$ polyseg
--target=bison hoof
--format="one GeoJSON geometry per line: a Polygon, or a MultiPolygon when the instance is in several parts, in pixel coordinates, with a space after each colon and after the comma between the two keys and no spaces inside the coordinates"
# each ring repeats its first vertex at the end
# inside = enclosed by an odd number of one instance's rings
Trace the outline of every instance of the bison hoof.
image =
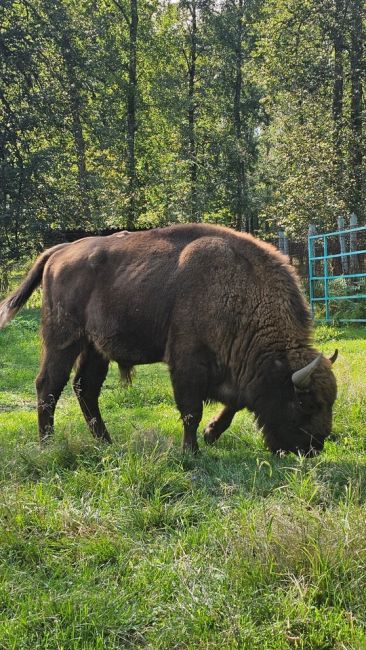
{"type": "Polygon", "coordinates": [[[204,432],[204,440],[206,444],[211,445],[215,443],[218,437],[213,430],[209,427],[207,427],[207,428],[204,432]]]}
{"type": "Polygon", "coordinates": [[[197,444],[196,445],[184,444],[183,447],[183,453],[186,454],[191,454],[196,455],[200,454],[200,450],[197,444]]]}

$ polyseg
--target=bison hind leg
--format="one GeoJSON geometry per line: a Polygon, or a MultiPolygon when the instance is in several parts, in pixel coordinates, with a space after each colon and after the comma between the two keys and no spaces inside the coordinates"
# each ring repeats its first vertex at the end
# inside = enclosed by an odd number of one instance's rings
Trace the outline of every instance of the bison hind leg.
{"type": "Polygon", "coordinates": [[[56,405],[64,387],[68,381],[72,367],[80,351],[80,342],[75,342],[63,349],[58,349],[50,345],[45,342],[44,346],[42,362],[40,371],[36,380],[36,384],[38,405],[38,420],[40,440],[41,445],[53,434],[54,416],[56,405]]]}
{"type": "Polygon", "coordinates": [[[98,401],[102,385],[107,375],[109,363],[108,359],[96,350],[94,346],[90,343],[82,352],[77,360],[75,377],[73,383],[73,388],[87,424],[93,436],[106,442],[112,442],[100,413],[98,401]]]}

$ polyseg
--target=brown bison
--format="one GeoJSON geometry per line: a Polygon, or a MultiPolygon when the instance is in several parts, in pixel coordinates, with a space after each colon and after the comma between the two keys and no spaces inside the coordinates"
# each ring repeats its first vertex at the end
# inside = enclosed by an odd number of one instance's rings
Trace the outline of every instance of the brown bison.
{"type": "Polygon", "coordinates": [[[40,438],[42,443],[52,432],[55,406],[74,366],[74,388],[87,423],[93,435],[106,441],[111,440],[99,410],[98,397],[111,360],[117,361],[123,376],[129,378],[134,365],[165,361],[169,367],[176,403],[184,422],[184,449],[197,450],[197,432],[205,400],[216,400],[224,405],[223,411],[206,427],[204,439],[213,444],[230,424],[236,412],[245,407],[254,413],[270,450],[308,453],[322,449],[325,439],[331,432],[332,408],[336,395],[336,382],[330,367],[334,359],[328,360],[311,347],[311,318],[296,277],[286,258],[270,245],[223,227],[196,224],[176,226],[136,233],[121,233],[103,237],[92,237],[53,247],[40,256],[20,287],[0,304],[0,328],[12,318],[42,281],[43,289],[42,328],[44,347],[41,369],[36,381],[40,438]]]}

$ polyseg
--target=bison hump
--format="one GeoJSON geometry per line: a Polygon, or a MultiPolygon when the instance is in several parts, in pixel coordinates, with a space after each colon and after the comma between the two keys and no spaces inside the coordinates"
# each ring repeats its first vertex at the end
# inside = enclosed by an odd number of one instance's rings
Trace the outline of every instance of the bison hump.
{"type": "Polygon", "coordinates": [[[223,238],[206,236],[208,237],[202,237],[186,245],[179,256],[179,267],[181,268],[193,265],[206,267],[207,265],[220,263],[225,265],[226,264],[234,263],[235,257],[229,242],[223,238]]]}

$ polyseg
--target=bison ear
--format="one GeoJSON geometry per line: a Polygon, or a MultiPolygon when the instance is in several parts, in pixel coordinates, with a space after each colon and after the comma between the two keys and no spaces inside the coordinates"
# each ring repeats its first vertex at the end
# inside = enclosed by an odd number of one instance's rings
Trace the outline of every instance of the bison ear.
{"type": "Polygon", "coordinates": [[[292,381],[296,390],[305,390],[309,388],[311,381],[311,376],[314,371],[318,366],[321,360],[322,356],[320,353],[315,359],[304,367],[297,371],[292,374],[292,381]]]}
{"type": "Polygon", "coordinates": [[[338,355],[338,350],[337,348],[331,357],[329,357],[329,360],[331,363],[333,365],[337,359],[338,355]]]}

